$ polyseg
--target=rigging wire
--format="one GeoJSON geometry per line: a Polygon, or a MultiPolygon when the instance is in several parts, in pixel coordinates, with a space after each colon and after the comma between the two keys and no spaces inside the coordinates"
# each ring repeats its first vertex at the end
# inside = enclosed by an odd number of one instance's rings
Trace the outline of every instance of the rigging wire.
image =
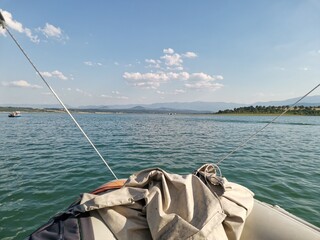
{"type": "Polygon", "coordinates": [[[293,107],[299,103],[300,101],[306,97],[320,86],[320,84],[319,84],[316,86],[292,104],[279,115],[274,118],[269,122],[257,131],[252,134],[226,155],[217,162],[216,165],[218,165],[230,156],[235,152],[244,146],[253,138],[261,132],[267,127],[271,124],[275,122],[278,118],[282,116],[287,112],[293,107]]]}
{"type": "Polygon", "coordinates": [[[45,84],[53,94],[55,97],[63,107],[68,114],[90,144],[104,163],[107,167],[114,177],[115,179],[119,179],[117,177],[107,162],[102,156],[98,150],[90,139],[76,120],[62,101],[53,89],[48,83],[45,79],[41,73],[36,67],[23,49],[14,37],[9,30],[6,25],[5,20],[0,11],[0,26],[2,26],[8,33],[20,50],[38,74],[45,84]]]}

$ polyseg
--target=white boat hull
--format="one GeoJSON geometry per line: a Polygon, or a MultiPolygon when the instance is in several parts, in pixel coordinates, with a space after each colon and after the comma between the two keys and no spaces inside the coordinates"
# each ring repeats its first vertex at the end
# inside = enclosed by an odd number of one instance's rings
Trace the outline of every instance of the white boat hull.
{"type": "Polygon", "coordinates": [[[320,229],[315,226],[310,224],[295,216],[289,213],[283,209],[277,206],[272,206],[268,204],[255,200],[253,209],[247,219],[242,233],[241,240],[309,240],[320,240],[320,229]]]}

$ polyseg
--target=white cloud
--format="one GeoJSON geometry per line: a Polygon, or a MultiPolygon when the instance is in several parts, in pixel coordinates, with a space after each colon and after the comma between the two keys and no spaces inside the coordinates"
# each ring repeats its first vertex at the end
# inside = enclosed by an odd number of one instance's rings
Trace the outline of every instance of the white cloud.
{"type": "Polygon", "coordinates": [[[320,52],[320,50],[314,50],[316,49],[308,51],[308,54],[312,56],[319,56],[320,52]]]}
{"type": "Polygon", "coordinates": [[[52,74],[49,72],[40,72],[43,77],[48,77],[46,78],[52,77],[52,74]]]}
{"type": "Polygon", "coordinates": [[[145,62],[149,64],[147,67],[148,68],[159,68],[157,69],[161,68],[161,62],[160,60],[150,59],[145,59],[145,62]]]}
{"type": "Polygon", "coordinates": [[[2,85],[8,87],[27,88],[38,89],[44,88],[41,86],[37,85],[33,85],[24,80],[17,80],[19,81],[6,82],[2,82],[2,85]]]}
{"type": "Polygon", "coordinates": [[[138,87],[146,88],[150,88],[154,89],[158,88],[161,84],[167,82],[171,80],[187,80],[190,78],[190,74],[186,72],[178,72],[180,73],[172,72],[166,72],[148,73],[144,73],[136,72],[132,73],[126,72],[123,74],[123,78],[125,78],[129,84],[131,84],[138,87]]]}
{"type": "Polygon", "coordinates": [[[166,92],[158,90],[156,92],[157,94],[162,95],[176,95],[181,94],[186,92],[185,90],[181,89],[177,89],[172,92],[166,92]]]}
{"type": "Polygon", "coordinates": [[[174,92],[175,95],[181,94],[187,92],[185,90],[181,89],[176,89],[174,92]]]}
{"type": "Polygon", "coordinates": [[[96,63],[91,61],[84,61],[83,63],[88,66],[103,66],[103,64],[99,62],[96,63]]]}
{"type": "Polygon", "coordinates": [[[165,82],[171,80],[188,80],[190,76],[190,74],[186,72],[182,72],[178,73],[174,72],[165,72],[149,73],[145,73],[135,72],[133,73],[125,72],[123,75],[124,78],[130,81],[143,82],[147,82],[145,81],[152,82],[165,82]]]}
{"type": "Polygon", "coordinates": [[[119,96],[115,98],[120,99],[126,100],[130,98],[126,96],[119,96]]]}
{"type": "Polygon", "coordinates": [[[170,71],[182,71],[185,69],[181,66],[176,66],[178,67],[167,67],[166,69],[170,71]]]}
{"type": "Polygon", "coordinates": [[[183,62],[183,60],[182,60],[180,55],[176,53],[172,54],[167,54],[161,57],[161,59],[164,59],[165,63],[165,65],[170,66],[181,66],[183,62]]]}
{"type": "Polygon", "coordinates": [[[190,78],[190,74],[187,72],[181,72],[177,73],[173,72],[168,72],[167,75],[169,79],[174,80],[188,80],[190,78]]]}
{"type": "Polygon", "coordinates": [[[64,42],[64,41],[69,39],[69,37],[63,33],[62,29],[51,24],[48,23],[47,22],[43,28],[37,28],[37,31],[39,31],[48,39],[53,39],[64,42]]]}
{"type": "Polygon", "coordinates": [[[276,67],[277,70],[284,71],[287,69],[283,67],[276,67]]]}
{"type": "Polygon", "coordinates": [[[185,83],[185,87],[189,88],[190,89],[195,89],[199,90],[201,89],[214,90],[219,89],[223,87],[223,84],[217,83],[216,84],[216,80],[221,80],[224,78],[220,75],[216,76],[212,76],[201,72],[199,73],[195,73],[191,74],[190,79],[191,80],[187,83],[185,83]]]}
{"type": "Polygon", "coordinates": [[[151,59],[146,59],[145,62],[153,64],[156,64],[157,62],[157,60],[151,59]]]}
{"type": "Polygon", "coordinates": [[[134,86],[147,89],[156,89],[160,87],[160,83],[155,81],[154,82],[148,81],[150,82],[139,82],[133,83],[134,86]]]}
{"type": "Polygon", "coordinates": [[[215,78],[217,80],[223,80],[224,79],[222,75],[216,75],[215,78]]]}
{"type": "Polygon", "coordinates": [[[184,57],[187,58],[196,58],[197,56],[197,54],[193,52],[187,52],[181,55],[184,57]]]}
{"type": "Polygon", "coordinates": [[[43,92],[40,94],[45,95],[54,95],[50,92],[43,92]]]}
{"type": "Polygon", "coordinates": [[[57,70],[50,72],[39,72],[43,75],[42,76],[49,78],[53,77],[58,78],[62,80],[68,80],[68,78],[61,72],[57,70]]]}
{"type": "Polygon", "coordinates": [[[62,36],[62,32],[61,28],[53,26],[52,24],[46,23],[45,27],[41,29],[42,28],[38,29],[48,38],[52,37],[57,38],[61,38],[62,36]]]}
{"type": "Polygon", "coordinates": [[[163,53],[165,53],[165,55],[161,56],[160,59],[145,59],[145,61],[148,65],[147,64],[146,68],[165,69],[169,71],[183,71],[183,58],[187,58],[191,59],[197,57],[197,54],[193,52],[189,51],[183,54],[174,53],[176,52],[171,48],[166,48],[168,49],[163,49],[163,53]]]}
{"type": "Polygon", "coordinates": [[[100,97],[105,98],[112,98],[112,96],[103,94],[101,94],[100,97]]]}
{"type": "Polygon", "coordinates": [[[196,73],[190,74],[187,72],[168,72],[148,73],[144,73],[136,72],[132,73],[126,72],[122,75],[125,79],[134,80],[138,80],[136,81],[142,80],[146,80],[165,81],[163,82],[170,80],[187,80],[191,79],[198,80],[214,80],[219,78],[220,80],[223,76],[217,76],[216,78],[207,74],[203,73],[196,73]]]}
{"type": "Polygon", "coordinates": [[[91,97],[93,95],[81,89],[77,88],[76,89],[75,91],[85,96],[91,97]]]}
{"type": "MultiPolygon", "coordinates": [[[[35,43],[39,43],[40,41],[38,35],[34,34],[31,29],[24,27],[22,23],[14,19],[11,13],[7,11],[0,9],[4,18],[5,18],[6,25],[11,29],[24,34],[33,42],[35,43]]],[[[47,38],[52,38],[60,41],[64,41],[69,39],[69,37],[64,34],[60,27],[57,27],[51,24],[47,23],[46,23],[44,27],[40,29],[40,27],[35,29],[36,32],[40,32],[47,38]]],[[[0,29],[0,35],[6,35],[5,30],[1,28],[0,29]]]]}
{"type": "Polygon", "coordinates": [[[56,70],[52,72],[52,75],[62,80],[68,80],[68,78],[61,72],[57,70],[56,70]]]}
{"type": "Polygon", "coordinates": [[[300,70],[304,71],[308,71],[312,70],[308,67],[303,67],[301,68],[300,69],[300,70]]]}
{"type": "Polygon", "coordinates": [[[189,81],[184,85],[188,88],[197,88],[195,89],[206,88],[211,89],[216,88],[220,88],[224,85],[214,83],[214,81],[224,79],[221,75],[216,76],[212,76],[201,72],[199,73],[194,73],[190,74],[187,72],[169,72],[147,73],[142,73],[138,72],[132,73],[126,72],[122,75],[127,81],[128,83],[137,87],[146,88],[157,89],[161,84],[169,81],[176,80],[189,81]]]}
{"type": "MultiPolygon", "coordinates": [[[[12,14],[9,12],[0,9],[4,18],[5,18],[6,25],[13,30],[17,31],[17,32],[25,34],[31,41],[35,43],[39,43],[40,41],[37,35],[33,35],[32,31],[28,28],[23,27],[23,24],[13,19],[12,14]]],[[[5,35],[5,30],[1,28],[0,29],[0,33],[1,35],[5,35]]]]}
{"type": "Polygon", "coordinates": [[[211,90],[215,90],[219,89],[223,87],[223,85],[219,83],[204,81],[199,81],[195,83],[188,83],[184,85],[187,87],[187,88],[200,90],[201,89],[211,90]]]}
{"type": "Polygon", "coordinates": [[[209,81],[214,80],[214,77],[207,74],[200,72],[202,73],[195,73],[191,74],[191,75],[190,79],[193,80],[198,80],[209,81]]]}
{"type": "Polygon", "coordinates": [[[168,54],[173,54],[174,52],[175,51],[171,48],[166,48],[168,49],[163,49],[163,53],[168,54]]]}
{"type": "MultiPolygon", "coordinates": [[[[150,64],[145,67],[150,68],[156,68],[155,71],[144,72],[124,72],[123,77],[130,85],[146,89],[157,89],[163,84],[168,83],[172,81],[184,81],[184,84],[179,83],[186,88],[193,89],[206,89],[210,90],[217,89],[222,87],[224,85],[214,82],[218,80],[223,80],[223,76],[219,75],[214,76],[203,72],[191,73],[183,70],[183,58],[196,58],[197,54],[193,52],[189,51],[181,55],[177,53],[171,48],[167,48],[162,51],[166,54],[157,59],[145,59],[145,63],[150,64]]],[[[182,88],[175,91],[167,94],[180,94],[186,92],[182,88]]],[[[156,92],[159,94],[163,94],[165,93],[159,90],[156,92]]]]}
{"type": "Polygon", "coordinates": [[[134,73],[125,72],[123,75],[124,78],[130,80],[134,80],[138,81],[142,80],[159,81],[165,81],[169,80],[169,78],[166,73],[161,72],[159,73],[148,73],[132,72],[134,73]]]}
{"type": "Polygon", "coordinates": [[[165,93],[165,92],[157,90],[156,92],[157,94],[164,95],[165,93]]]}
{"type": "Polygon", "coordinates": [[[160,85],[162,82],[166,82],[168,79],[168,77],[163,73],[141,73],[137,72],[133,73],[126,72],[123,74],[123,78],[125,78],[128,84],[138,87],[148,89],[157,89],[160,85]]]}
{"type": "Polygon", "coordinates": [[[116,99],[125,100],[129,99],[129,97],[120,95],[120,92],[118,91],[113,91],[112,90],[111,95],[108,95],[104,94],[100,95],[100,97],[105,98],[112,99],[116,99]]]}

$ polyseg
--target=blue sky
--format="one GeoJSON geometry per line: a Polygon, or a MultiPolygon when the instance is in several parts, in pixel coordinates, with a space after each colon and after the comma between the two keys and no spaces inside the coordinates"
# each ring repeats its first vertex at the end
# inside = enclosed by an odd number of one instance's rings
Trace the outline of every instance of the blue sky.
{"type": "MultiPolygon", "coordinates": [[[[250,103],[261,101],[281,100],[300,96],[320,82],[320,1],[303,0],[245,1],[220,1],[216,0],[204,1],[147,1],[143,0],[131,1],[34,1],[0,0],[0,9],[6,20],[8,27],[17,39],[46,79],[66,104],[73,106],[88,105],[135,104],[162,102],[221,101],[227,102],[250,103]]],[[[0,105],[11,104],[53,104],[57,102],[4,30],[0,30],[0,71],[0,105]]],[[[320,95],[318,89],[313,95],[320,95]]]]}

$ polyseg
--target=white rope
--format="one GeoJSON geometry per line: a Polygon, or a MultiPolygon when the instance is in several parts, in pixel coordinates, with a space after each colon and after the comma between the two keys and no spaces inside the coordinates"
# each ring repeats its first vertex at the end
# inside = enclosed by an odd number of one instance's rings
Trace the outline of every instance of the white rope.
{"type": "Polygon", "coordinates": [[[119,179],[117,177],[110,167],[106,161],[102,156],[98,150],[90,139],[76,120],[62,101],[53,89],[44,78],[43,76],[33,63],[26,53],[14,37],[6,26],[4,21],[0,19],[0,25],[8,32],[10,36],[24,55],[43,81],[56,98],[63,107],[68,114],[74,122],[78,128],[82,133],[87,140],[91,145],[101,159],[110,171],[114,177],[115,179],[119,179]]]}
{"type": "Polygon", "coordinates": [[[274,118],[268,123],[260,129],[254,133],[249,136],[248,138],[243,141],[235,148],[229,153],[217,162],[216,165],[220,165],[219,164],[245,145],[253,138],[271,124],[275,122],[278,118],[282,116],[293,107],[297,104],[303,99],[311,93],[320,86],[320,84],[319,84],[316,86],[303,96],[295,102],[292,104],[284,111],[279,115],[274,118]]]}

